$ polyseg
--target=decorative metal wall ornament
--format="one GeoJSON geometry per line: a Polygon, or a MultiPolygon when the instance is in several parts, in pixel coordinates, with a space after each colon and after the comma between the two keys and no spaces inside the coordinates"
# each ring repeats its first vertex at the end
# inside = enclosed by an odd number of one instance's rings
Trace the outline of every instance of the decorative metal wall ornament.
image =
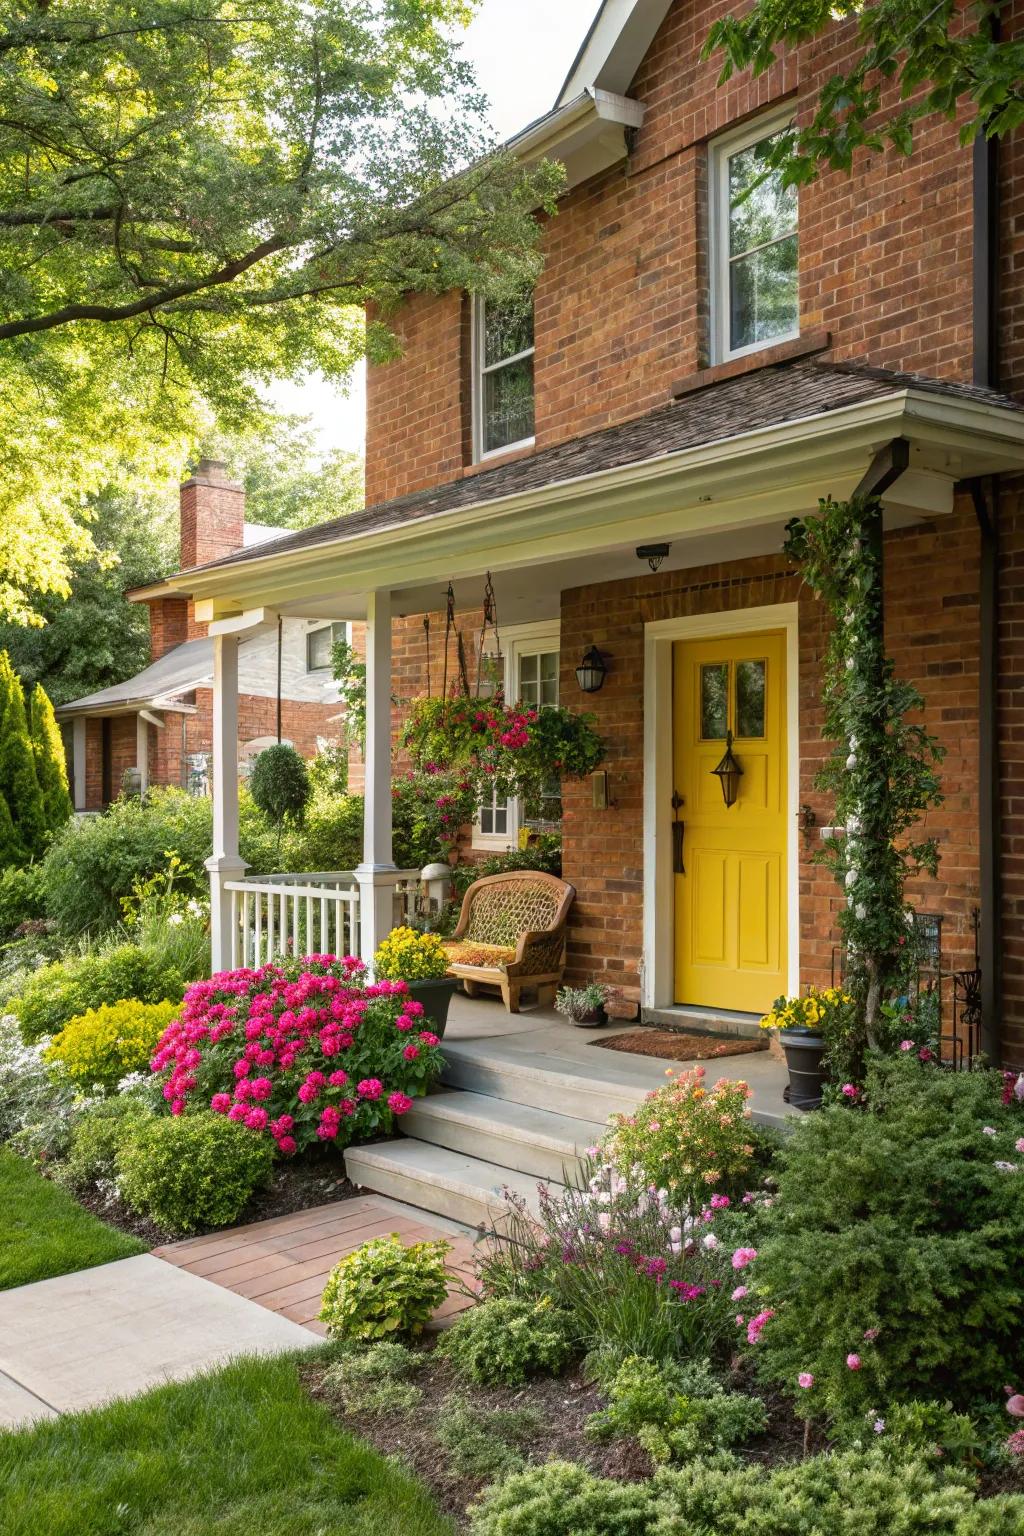
{"type": "Polygon", "coordinates": [[[665,542],[635,547],[637,559],[646,560],[652,573],[656,573],[669,553],[671,547],[670,543],[665,542]]]}
{"type": "Polygon", "coordinates": [[[601,689],[608,671],[607,664],[594,644],[584,654],[580,663],[574,670],[580,690],[585,693],[595,693],[601,689]]]}
{"type": "Polygon", "coordinates": [[[718,764],[711,772],[719,778],[726,808],[730,808],[736,801],[738,795],[739,781],[743,771],[732,750],[733,736],[730,730],[726,738],[726,751],[718,764]]]}

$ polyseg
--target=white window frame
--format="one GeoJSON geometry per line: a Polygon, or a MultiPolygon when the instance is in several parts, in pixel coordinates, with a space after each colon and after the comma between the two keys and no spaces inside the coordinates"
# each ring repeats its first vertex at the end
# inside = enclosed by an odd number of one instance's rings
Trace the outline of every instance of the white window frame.
{"type": "MultiPolygon", "coordinates": [[[[484,450],[484,378],[489,373],[498,371],[526,358],[536,358],[536,344],[519,353],[505,358],[489,367],[485,365],[485,322],[486,300],[483,295],[472,295],[471,349],[472,397],[472,435],[473,459],[475,463],[485,462],[535,445],[535,434],[498,448],[484,450]]],[[[534,366],[534,405],[536,408],[536,370],[534,366]]]]}
{"type": "MultiPolygon", "coordinates": [[[[500,632],[504,662],[504,690],[506,701],[514,703],[518,702],[519,661],[522,656],[550,652],[560,652],[560,620],[550,620],[504,628],[500,632]]],[[[486,834],[480,831],[479,821],[474,822],[472,832],[472,848],[492,853],[505,852],[518,846],[518,839],[523,820],[518,800],[512,799],[508,803],[507,831],[503,834],[486,834]]]]}
{"type": "MultiPolygon", "coordinates": [[[[709,254],[712,363],[720,363],[755,353],[800,337],[799,280],[796,323],[794,328],[782,334],[738,348],[730,347],[731,287],[729,161],[736,154],[788,127],[794,118],[792,110],[788,109],[748,123],[711,141],[709,148],[709,254]]],[[[797,230],[798,254],[800,230],[798,209],[797,230]]]]}
{"type": "Polygon", "coordinates": [[[347,643],[351,645],[352,639],[352,626],[350,621],[327,621],[323,622],[315,621],[306,631],[304,639],[304,654],[305,674],[310,677],[330,672],[330,660],[325,666],[310,666],[310,641],[315,634],[326,629],[332,632],[331,650],[337,639],[344,638],[347,643]],[[333,630],[344,628],[344,635],[334,635],[333,630]]]}

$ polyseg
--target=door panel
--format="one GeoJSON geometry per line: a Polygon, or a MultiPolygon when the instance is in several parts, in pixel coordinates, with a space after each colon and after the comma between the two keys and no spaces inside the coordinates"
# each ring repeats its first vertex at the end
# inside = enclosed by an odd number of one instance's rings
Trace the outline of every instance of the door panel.
{"type": "Polygon", "coordinates": [[[787,852],[786,635],[781,631],[730,638],[677,643],[674,647],[674,739],[675,789],[684,799],[678,815],[685,822],[684,872],[675,874],[675,996],[678,1003],[763,1013],[787,986],[787,852]],[[715,770],[726,749],[726,732],[733,731],[733,752],[742,769],[736,802],[727,808],[715,770]]]}

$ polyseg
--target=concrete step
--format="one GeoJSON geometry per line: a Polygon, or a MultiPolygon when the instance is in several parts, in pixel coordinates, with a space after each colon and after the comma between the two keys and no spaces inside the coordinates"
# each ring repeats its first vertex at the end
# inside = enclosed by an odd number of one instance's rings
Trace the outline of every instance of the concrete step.
{"type": "Polygon", "coordinates": [[[455,1089],[417,1099],[412,1110],[403,1118],[402,1129],[411,1136],[518,1172],[561,1182],[577,1168],[585,1149],[599,1142],[605,1131],[602,1123],[573,1118],[553,1111],[455,1089]]]}
{"type": "Polygon", "coordinates": [[[630,1111],[662,1079],[661,1062],[607,1052],[594,1053],[604,1060],[567,1058],[562,1061],[555,1055],[543,1056],[543,1066],[528,1049],[521,1051],[503,1041],[444,1041],[443,1084],[471,1093],[587,1121],[603,1127],[612,1113],[630,1111]]]}
{"type": "Polygon", "coordinates": [[[368,1146],[350,1147],[344,1155],[347,1174],[354,1184],[387,1195],[423,1210],[446,1216],[473,1226],[483,1224],[489,1226],[502,1219],[508,1209],[501,1192],[506,1187],[526,1200],[528,1209],[536,1215],[538,1208],[537,1180],[531,1176],[412,1137],[368,1146]]]}
{"type": "Polygon", "coordinates": [[[759,1015],[676,1005],[671,1007],[658,1009],[646,1008],[643,1015],[645,1023],[667,1026],[683,1032],[727,1038],[754,1039],[764,1039],[764,1034],[759,1025],[759,1015]]]}

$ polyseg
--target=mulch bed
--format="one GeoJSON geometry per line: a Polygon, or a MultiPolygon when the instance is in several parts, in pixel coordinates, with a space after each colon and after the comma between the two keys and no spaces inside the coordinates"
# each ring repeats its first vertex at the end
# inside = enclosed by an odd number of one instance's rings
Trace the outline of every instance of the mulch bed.
{"type": "MultiPolygon", "coordinates": [[[[341,1157],[314,1152],[296,1160],[275,1166],[270,1186],[256,1193],[234,1225],[240,1226],[355,1197],[361,1192],[345,1178],[341,1157]]],[[[109,1200],[96,1189],[76,1192],[78,1202],[103,1221],[155,1248],[179,1240],[183,1234],[163,1229],[147,1218],[130,1211],[117,1199],[109,1200]]],[[[200,1228],[187,1236],[201,1236],[214,1229],[200,1228]]]]}
{"type": "MultiPolygon", "coordinates": [[[[467,1529],[466,1511],[488,1482],[457,1475],[430,1427],[443,1419],[447,1399],[480,1411],[528,1408],[539,1414],[543,1425],[533,1440],[519,1447],[528,1460],[539,1463],[555,1459],[583,1463],[598,1475],[626,1482],[645,1481],[655,1470],[648,1453],[631,1437],[601,1443],[585,1435],[584,1426],[589,1416],[606,1405],[601,1392],[578,1371],[557,1379],[539,1378],[522,1387],[480,1387],[463,1382],[445,1359],[436,1356],[413,1378],[423,1397],[412,1411],[370,1417],[346,1414],[323,1380],[330,1363],[321,1360],[300,1366],[300,1374],[311,1396],[326,1403],[341,1425],[388,1456],[398,1456],[428,1488],[442,1509],[453,1518],[460,1530],[467,1529]]],[[[777,1464],[803,1457],[803,1423],[794,1416],[791,1403],[780,1396],[762,1393],[771,1418],[767,1432],[736,1452],[747,1461],[777,1464]]],[[[809,1447],[812,1454],[827,1448],[816,1436],[809,1447]]],[[[751,1390],[751,1381],[736,1380],[734,1390],[751,1390]]]]}
{"type": "Polygon", "coordinates": [[[768,1049],[768,1041],[762,1040],[732,1039],[644,1027],[640,1029],[608,1038],[596,1039],[589,1043],[601,1048],[673,1061],[708,1060],[746,1054],[758,1053],[768,1049]]]}

